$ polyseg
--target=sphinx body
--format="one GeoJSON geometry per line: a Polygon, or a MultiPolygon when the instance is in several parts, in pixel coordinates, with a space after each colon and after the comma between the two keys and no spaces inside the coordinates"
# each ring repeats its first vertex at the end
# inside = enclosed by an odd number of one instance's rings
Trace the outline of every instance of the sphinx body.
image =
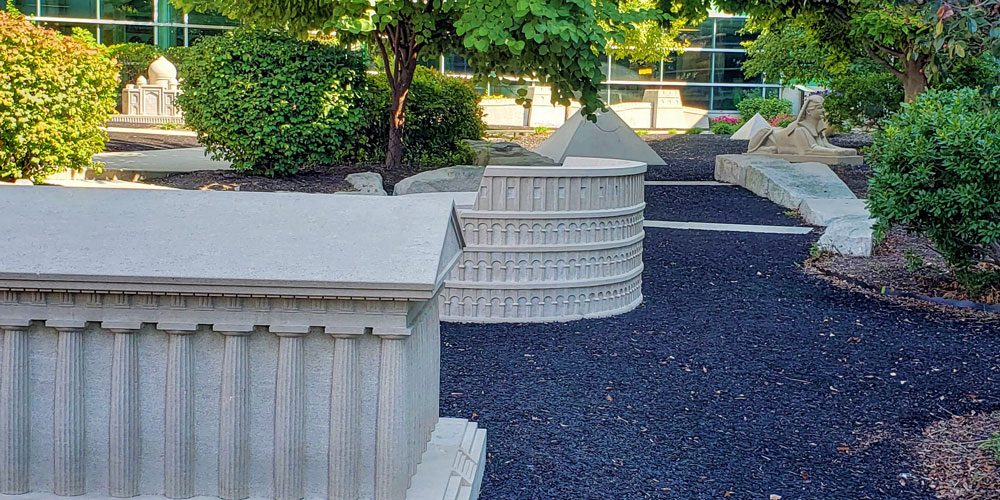
{"type": "Polygon", "coordinates": [[[851,157],[857,157],[858,153],[856,149],[838,147],[829,142],[827,135],[827,128],[823,106],[824,98],[819,95],[813,95],[806,98],[796,119],[786,127],[761,129],[750,138],[748,153],[768,154],[775,155],[851,157]]]}

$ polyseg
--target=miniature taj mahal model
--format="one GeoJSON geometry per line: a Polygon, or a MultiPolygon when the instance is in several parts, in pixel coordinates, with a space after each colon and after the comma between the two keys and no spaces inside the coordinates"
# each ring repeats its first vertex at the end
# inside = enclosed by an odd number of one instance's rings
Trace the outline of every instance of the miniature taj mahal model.
{"type": "Polygon", "coordinates": [[[179,123],[183,122],[181,110],[176,104],[176,98],[180,91],[178,87],[177,69],[166,57],[161,56],[150,64],[145,76],[139,75],[134,83],[129,83],[122,89],[121,100],[121,114],[114,117],[112,121],[128,123],[161,123],[172,122],[179,123]]]}

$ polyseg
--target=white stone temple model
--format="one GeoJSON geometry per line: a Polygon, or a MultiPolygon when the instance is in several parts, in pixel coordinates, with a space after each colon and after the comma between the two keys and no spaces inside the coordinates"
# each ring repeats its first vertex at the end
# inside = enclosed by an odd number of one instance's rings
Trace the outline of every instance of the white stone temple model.
{"type": "Polygon", "coordinates": [[[182,115],[180,108],[176,104],[176,98],[179,92],[176,67],[166,57],[161,56],[151,63],[147,71],[148,78],[140,74],[134,83],[129,83],[123,88],[121,98],[121,114],[147,118],[148,122],[176,121],[161,119],[166,118],[180,119],[182,115]]]}
{"type": "Polygon", "coordinates": [[[825,120],[825,113],[823,108],[824,98],[819,95],[811,95],[805,99],[795,120],[784,128],[766,128],[759,130],[749,139],[748,154],[755,154],[784,159],[792,163],[807,162],[818,162],[830,165],[861,165],[864,161],[855,149],[838,147],[831,143],[827,136],[829,130],[825,120]]]}
{"type": "Polygon", "coordinates": [[[89,499],[218,497],[223,499],[476,500],[483,474],[486,431],[466,419],[439,418],[440,338],[437,300],[446,275],[463,250],[453,204],[403,197],[322,196],[307,194],[24,187],[0,187],[0,211],[10,216],[0,221],[0,311],[0,496],[26,494],[26,498],[85,495],[89,499]]]}

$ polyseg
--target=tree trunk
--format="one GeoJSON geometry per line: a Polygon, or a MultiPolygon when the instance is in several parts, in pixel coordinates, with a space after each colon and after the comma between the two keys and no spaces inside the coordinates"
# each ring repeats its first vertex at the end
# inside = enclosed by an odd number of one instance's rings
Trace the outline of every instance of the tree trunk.
{"type": "Polygon", "coordinates": [[[402,165],[403,143],[406,103],[415,70],[415,59],[412,64],[401,64],[394,78],[390,80],[391,96],[391,101],[387,148],[385,162],[387,169],[398,167],[402,165]]]}
{"type": "Polygon", "coordinates": [[[923,71],[925,65],[927,64],[928,60],[925,56],[920,56],[915,60],[907,59],[904,64],[903,74],[901,78],[903,84],[905,101],[910,103],[921,93],[927,89],[928,82],[923,71]]]}

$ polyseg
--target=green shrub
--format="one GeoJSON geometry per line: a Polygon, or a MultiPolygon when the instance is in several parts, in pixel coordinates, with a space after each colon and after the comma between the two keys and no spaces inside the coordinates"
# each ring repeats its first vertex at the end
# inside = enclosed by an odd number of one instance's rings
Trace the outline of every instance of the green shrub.
{"type": "Polygon", "coordinates": [[[988,92],[995,87],[1000,86],[1000,62],[988,53],[976,58],[962,58],[951,68],[945,76],[944,81],[934,83],[934,88],[945,90],[968,87],[982,89],[988,92]]]}
{"type": "Polygon", "coordinates": [[[207,37],[188,51],[179,70],[182,93],[177,100],[185,115],[185,124],[199,133],[199,139],[215,159],[231,161],[237,171],[274,176],[293,174],[301,168],[337,162],[351,152],[364,116],[358,105],[365,84],[363,58],[346,50],[316,41],[302,41],[282,33],[249,28],[241,28],[213,37],[207,37]]]}
{"type": "Polygon", "coordinates": [[[868,150],[867,158],[875,172],[869,186],[869,207],[873,216],[878,219],[877,234],[883,234],[895,224],[925,234],[951,265],[962,268],[977,261],[1000,262],[1000,112],[996,105],[996,91],[992,101],[984,99],[976,89],[960,89],[948,91],[928,90],[883,123],[883,128],[873,133],[873,144],[868,150]]]}
{"type": "Polygon", "coordinates": [[[713,133],[723,135],[731,135],[734,133],[743,125],[744,121],[738,118],[726,116],[722,116],[717,118],[710,120],[710,129],[713,133]]]}
{"type": "Polygon", "coordinates": [[[893,74],[883,71],[875,71],[864,73],[850,73],[834,78],[830,85],[832,92],[825,97],[824,107],[828,123],[848,131],[856,127],[872,128],[891,114],[897,112],[904,99],[902,83],[893,74]]]}
{"type": "Polygon", "coordinates": [[[134,83],[137,77],[144,74],[152,62],[163,54],[159,47],[143,43],[132,42],[113,45],[107,47],[109,55],[115,59],[121,67],[119,74],[119,82],[118,93],[120,96],[121,88],[130,83],[134,83]]]}
{"type": "Polygon", "coordinates": [[[173,63],[176,67],[180,68],[184,63],[184,61],[189,52],[190,47],[180,46],[173,46],[167,48],[164,52],[165,57],[173,63]]]}
{"type": "Polygon", "coordinates": [[[781,114],[791,114],[792,104],[790,100],[778,98],[767,98],[756,96],[744,96],[736,105],[736,106],[744,120],[748,120],[758,113],[764,118],[769,121],[781,114]]]}
{"type": "MultiPolygon", "coordinates": [[[[479,97],[470,81],[463,79],[444,76],[438,71],[424,67],[418,67],[411,85],[404,116],[405,122],[403,140],[403,162],[423,168],[435,168],[472,163],[475,159],[475,152],[465,144],[464,140],[479,140],[485,131],[479,97]]],[[[364,105],[366,112],[366,132],[361,135],[367,140],[365,160],[382,161],[386,152],[390,110],[390,91],[384,75],[369,75],[368,95],[364,105]]]]}
{"type": "Polygon", "coordinates": [[[107,135],[99,128],[114,111],[118,68],[105,49],[94,42],[62,35],[53,30],[33,25],[23,16],[0,11],[0,178],[12,179],[29,178],[39,183],[46,176],[68,169],[79,170],[91,164],[91,156],[102,151],[107,135]]]}
{"type": "Polygon", "coordinates": [[[700,134],[705,131],[704,129],[697,127],[693,127],[689,129],[687,129],[684,133],[687,135],[695,135],[700,134]]]}

